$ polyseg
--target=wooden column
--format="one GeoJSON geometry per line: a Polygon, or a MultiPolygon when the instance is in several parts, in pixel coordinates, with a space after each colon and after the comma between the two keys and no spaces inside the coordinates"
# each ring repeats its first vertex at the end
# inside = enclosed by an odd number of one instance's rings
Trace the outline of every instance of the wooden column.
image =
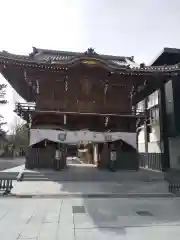
{"type": "Polygon", "coordinates": [[[164,85],[162,85],[159,91],[160,115],[160,133],[162,146],[162,150],[164,154],[163,155],[161,159],[162,159],[162,171],[168,171],[168,170],[170,167],[169,147],[168,132],[168,126],[166,110],[165,92],[164,85]]]}
{"type": "MultiPolygon", "coordinates": [[[[147,123],[148,119],[147,117],[145,118],[144,123],[144,133],[145,147],[145,167],[148,167],[148,121],[147,123]]],[[[145,100],[145,112],[146,116],[147,116],[147,98],[145,98],[144,102],[145,100]]]]}
{"type": "Polygon", "coordinates": [[[66,160],[66,151],[67,153],[66,148],[66,144],[61,144],[61,149],[60,147],[61,154],[60,165],[60,169],[63,169],[67,167],[66,160]]]}
{"type": "MultiPolygon", "coordinates": [[[[31,154],[32,150],[33,152],[32,147],[29,146],[30,144],[30,133],[31,125],[32,125],[30,117],[29,116],[27,123],[28,135],[28,148],[26,153],[25,168],[33,168],[33,161],[32,157],[33,159],[33,154],[31,154]]],[[[34,157],[36,157],[35,155],[34,157]]]]}
{"type": "Polygon", "coordinates": [[[100,168],[107,168],[109,163],[110,157],[110,150],[108,146],[108,143],[104,143],[103,148],[101,153],[100,162],[100,168]]]}

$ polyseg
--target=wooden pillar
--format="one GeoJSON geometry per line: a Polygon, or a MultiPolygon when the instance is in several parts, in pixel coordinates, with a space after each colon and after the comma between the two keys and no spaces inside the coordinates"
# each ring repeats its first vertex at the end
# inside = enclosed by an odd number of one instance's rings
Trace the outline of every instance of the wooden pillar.
{"type": "Polygon", "coordinates": [[[33,168],[33,158],[32,160],[33,155],[31,153],[32,149],[33,148],[29,146],[30,144],[30,128],[31,130],[30,122],[27,123],[28,135],[28,147],[26,151],[25,167],[26,168],[28,169],[33,168]]]}
{"type": "MultiPolygon", "coordinates": [[[[148,118],[146,117],[144,121],[144,133],[145,147],[145,167],[148,167],[148,133],[149,135],[148,130],[148,118]]],[[[145,98],[145,113],[147,117],[147,98],[145,98]]]]}
{"type": "Polygon", "coordinates": [[[162,159],[162,171],[168,171],[168,170],[170,167],[169,147],[168,132],[168,126],[166,110],[165,92],[164,85],[162,85],[159,91],[159,97],[160,115],[160,133],[162,146],[162,150],[164,154],[163,155],[161,159],[162,159]]]}
{"type": "Polygon", "coordinates": [[[103,148],[101,153],[100,162],[100,168],[108,168],[110,157],[110,150],[108,144],[108,143],[105,142],[103,145],[103,148]]]}
{"type": "Polygon", "coordinates": [[[60,147],[61,154],[60,163],[60,169],[63,169],[67,167],[66,158],[66,151],[67,153],[66,148],[66,144],[61,144],[60,147]]]}
{"type": "Polygon", "coordinates": [[[94,162],[93,147],[92,143],[88,143],[86,146],[87,150],[87,156],[86,154],[87,158],[87,163],[89,164],[93,164],[94,162]]]}

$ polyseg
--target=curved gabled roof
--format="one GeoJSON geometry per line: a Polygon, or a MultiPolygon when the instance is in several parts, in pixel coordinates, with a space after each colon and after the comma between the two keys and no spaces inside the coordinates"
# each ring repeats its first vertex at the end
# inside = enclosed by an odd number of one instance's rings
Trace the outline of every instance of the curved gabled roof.
{"type": "Polygon", "coordinates": [[[0,52],[0,71],[3,75],[21,96],[28,101],[34,101],[35,93],[33,96],[33,91],[32,87],[25,77],[27,77],[25,73],[27,68],[35,68],[39,70],[56,71],[66,70],[71,67],[75,66],[79,64],[87,64],[89,67],[100,66],[108,70],[106,71],[117,73],[123,75],[146,75],[151,76],[159,74],[162,75],[180,75],[180,64],[159,66],[146,66],[143,64],[138,65],[134,61],[133,57],[116,56],[104,55],[97,54],[91,47],[85,53],[59,51],[43,49],[33,48],[33,52],[28,55],[18,55],[9,53],[5,51],[0,52]]]}
{"type": "Polygon", "coordinates": [[[89,58],[102,61],[108,65],[111,65],[118,68],[124,66],[137,67],[140,65],[138,65],[134,62],[133,57],[116,56],[108,55],[97,54],[92,48],[89,48],[86,52],[82,53],[78,52],[58,51],[54,50],[41,49],[33,47],[33,52],[28,55],[18,55],[9,53],[5,51],[0,52],[0,59],[6,59],[18,61],[21,61],[25,63],[39,64],[43,64],[64,65],[69,64],[74,61],[80,59],[89,58]]]}
{"type": "Polygon", "coordinates": [[[16,65],[21,65],[25,66],[34,67],[54,69],[64,68],[69,67],[83,61],[88,60],[96,61],[103,64],[105,66],[110,70],[115,70],[118,72],[125,71],[124,74],[134,74],[132,73],[138,74],[142,74],[156,72],[156,73],[161,72],[178,71],[180,68],[179,64],[172,65],[154,66],[146,66],[143,64],[138,65],[134,62],[133,57],[116,56],[106,55],[100,55],[95,52],[92,48],[88,49],[85,53],[71,52],[60,51],[41,49],[33,48],[33,52],[28,55],[18,55],[9,53],[5,51],[0,52],[0,63],[6,63],[6,64],[10,63],[16,65]]]}

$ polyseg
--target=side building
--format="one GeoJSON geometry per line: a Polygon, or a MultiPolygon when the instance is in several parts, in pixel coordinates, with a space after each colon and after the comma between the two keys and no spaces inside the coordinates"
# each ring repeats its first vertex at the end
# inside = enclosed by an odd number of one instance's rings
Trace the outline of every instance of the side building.
{"type": "MultiPolygon", "coordinates": [[[[147,114],[147,119],[143,122],[139,122],[137,129],[137,137],[138,149],[141,156],[140,161],[140,166],[145,168],[162,171],[167,171],[170,169],[180,169],[180,124],[179,126],[180,118],[180,108],[178,103],[180,102],[180,80],[178,75],[172,73],[171,76],[168,76],[163,86],[141,101],[136,105],[140,108],[147,114]]],[[[169,48],[165,48],[160,54],[154,61],[151,66],[162,66],[164,67],[180,63],[180,49],[169,48]]]]}

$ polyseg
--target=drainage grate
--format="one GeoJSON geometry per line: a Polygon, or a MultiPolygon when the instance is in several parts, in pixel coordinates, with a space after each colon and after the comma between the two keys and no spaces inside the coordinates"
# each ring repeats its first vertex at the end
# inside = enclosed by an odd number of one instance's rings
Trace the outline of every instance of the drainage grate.
{"type": "Polygon", "coordinates": [[[141,216],[153,216],[153,214],[149,213],[151,212],[145,211],[137,211],[136,213],[141,216]]]}
{"type": "Polygon", "coordinates": [[[85,207],[83,206],[72,206],[72,208],[73,214],[84,213],[86,212],[85,207]]]}

